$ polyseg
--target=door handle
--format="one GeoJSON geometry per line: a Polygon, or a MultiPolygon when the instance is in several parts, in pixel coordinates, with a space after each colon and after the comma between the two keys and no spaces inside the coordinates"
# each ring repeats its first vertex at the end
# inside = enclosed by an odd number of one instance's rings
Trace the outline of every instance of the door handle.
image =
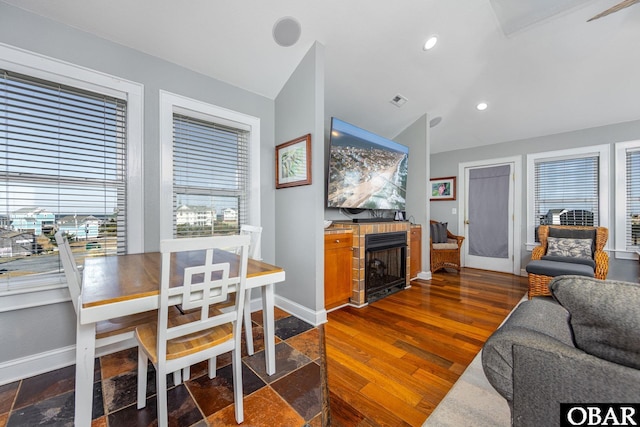
{"type": "Polygon", "coordinates": [[[465,225],[469,225],[470,221],[469,223],[469,220],[466,220],[464,221],[465,225]]]}

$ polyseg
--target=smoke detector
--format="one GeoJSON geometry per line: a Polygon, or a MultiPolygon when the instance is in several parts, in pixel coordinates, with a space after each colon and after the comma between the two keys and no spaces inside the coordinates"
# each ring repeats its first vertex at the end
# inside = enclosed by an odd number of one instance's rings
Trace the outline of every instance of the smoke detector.
{"type": "Polygon", "coordinates": [[[399,94],[396,94],[390,101],[392,104],[399,108],[403,106],[408,100],[407,98],[399,94]]]}

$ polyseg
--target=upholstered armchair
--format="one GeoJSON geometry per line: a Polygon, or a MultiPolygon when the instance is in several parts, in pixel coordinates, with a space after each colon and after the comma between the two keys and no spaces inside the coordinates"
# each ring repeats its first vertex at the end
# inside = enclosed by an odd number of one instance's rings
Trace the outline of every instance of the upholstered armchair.
{"type": "Polygon", "coordinates": [[[460,252],[464,237],[452,234],[447,228],[447,224],[432,220],[430,222],[430,263],[431,273],[446,268],[453,268],[459,271],[461,267],[460,262],[460,252]]]}
{"type": "Polygon", "coordinates": [[[535,296],[551,296],[548,286],[553,277],[564,275],[577,275],[591,277],[603,280],[607,278],[609,256],[604,250],[608,235],[608,229],[604,227],[548,225],[541,225],[538,229],[539,245],[532,250],[531,261],[526,267],[529,281],[529,299],[535,296]]]}

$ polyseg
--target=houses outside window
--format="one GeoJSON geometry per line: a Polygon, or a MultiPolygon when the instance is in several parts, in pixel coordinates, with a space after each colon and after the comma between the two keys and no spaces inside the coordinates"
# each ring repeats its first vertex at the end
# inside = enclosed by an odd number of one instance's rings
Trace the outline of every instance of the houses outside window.
{"type": "Polygon", "coordinates": [[[138,232],[130,232],[130,226],[139,227],[142,207],[135,200],[140,198],[139,178],[129,171],[140,171],[141,167],[130,167],[140,160],[141,122],[134,118],[141,116],[141,87],[135,84],[16,49],[0,45],[0,290],[9,290],[45,286],[61,282],[60,263],[53,234],[59,228],[68,238],[79,265],[86,256],[105,255],[141,251],[142,247],[138,232]]]}
{"type": "Polygon", "coordinates": [[[531,249],[537,240],[537,227],[541,225],[567,225],[608,226],[609,168],[609,145],[600,145],[588,147],[527,155],[528,207],[527,246],[531,249]]]}
{"type": "Polygon", "coordinates": [[[162,155],[169,154],[162,158],[163,194],[161,214],[161,238],[173,238],[233,234],[237,234],[242,224],[259,225],[260,200],[259,189],[259,119],[202,102],[160,91],[162,155]]]}
{"type": "Polygon", "coordinates": [[[615,238],[616,258],[637,258],[636,251],[640,250],[640,140],[615,143],[616,159],[616,184],[615,188],[616,200],[616,229],[615,238]]]}

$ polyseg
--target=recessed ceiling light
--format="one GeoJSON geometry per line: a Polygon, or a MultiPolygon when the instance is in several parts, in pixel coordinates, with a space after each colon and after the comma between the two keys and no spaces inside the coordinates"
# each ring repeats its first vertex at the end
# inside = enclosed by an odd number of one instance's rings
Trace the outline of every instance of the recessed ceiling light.
{"type": "Polygon", "coordinates": [[[423,46],[423,50],[425,50],[426,51],[431,49],[437,44],[438,38],[437,36],[433,35],[427,40],[423,46]]]}
{"type": "Polygon", "coordinates": [[[487,109],[488,108],[488,104],[485,102],[479,102],[476,107],[479,111],[483,111],[487,109]]]}

